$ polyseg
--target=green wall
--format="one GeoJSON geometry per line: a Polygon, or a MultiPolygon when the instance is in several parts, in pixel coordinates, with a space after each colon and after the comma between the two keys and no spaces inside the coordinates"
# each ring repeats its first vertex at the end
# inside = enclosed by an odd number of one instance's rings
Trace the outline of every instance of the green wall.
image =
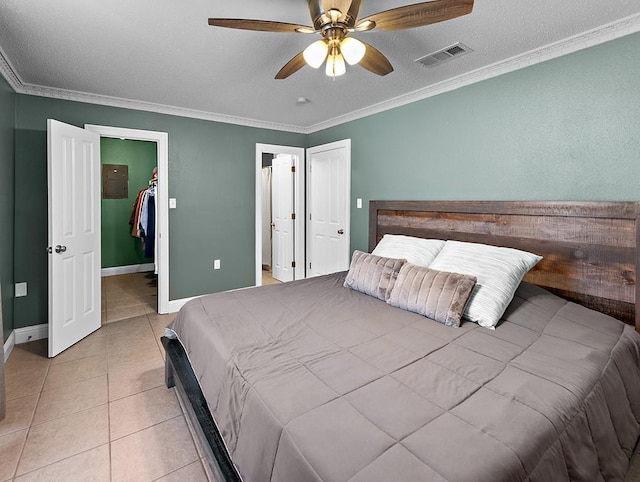
{"type": "Polygon", "coordinates": [[[4,78],[0,75],[0,283],[2,295],[2,304],[1,308],[3,317],[3,339],[6,340],[14,327],[13,299],[14,287],[14,187],[14,134],[15,112],[15,94],[4,78]]]}
{"type": "Polygon", "coordinates": [[[352,139],[352,249],[367,250],[368,201],[374,199],[476,200],[640,200],[640,33],[623,38],[398,108],[309,135],[306,145],[318,145],[346,138],[352,139]],[[355,209],[357,197],[364,199],[364,209],[355,209]]]}
{"type": "Polygon", "coordinates": [[[101,199],[101,240],[102,268],[119,267],[153,262],[153,258],[145,258],[140,239],[131,235],[132,228],[129,224],[131,212],[139,191],[147,187],[157,160],[157,147],[155,142],[127,140],[116,138],[101,138],[100,147],[101,164],[115,164],[128,166],[128,199],[101,199]]]}
{"type": "Polygon", "coordinates": [[[640,90],[640,34],[636,34],[405,106],[305,136],[131,110],[22,95],[16,95],[15,170],[15,280],[29,281],[29,296],[15,300],[15,328],[46,322],[46,277],[46,118],[53,118],[79,126],[86,123],[169,132],[169,196],[177,198],[178,209],[170,211],[170,300],[254,284],[254,159],[256,142],[308,147],[347,138],[352,139],[352,249],[367,249],[367,201],[373,199],[580,200],[638,200],[640,174],[640,90]],[[210,262],[215,258],[222,259],[222,271],[212,271],[210,262]],[[355,209],[357,197],[365,199],[365,209],[355,209]]]}
{"type": "Polygon", "coordinates": [[[16,328],[47,322],[47,188],[46,161],[46,119],[52,118],[78,126],[90,124],[167,132],[169,139],[169,196],[177,198],[177,209],[169,210],[170,262],[170,300],[253,285],[255,276],[255,143],[304,146],[305,135],[233,125],[119,108],[17,94],[16,105],[15,160],[15,194],[16,210],[15,229],[16,248],[15,278],[29,283],[29,296],[17,299],[14,306],[16,328]],[[222,269],[214,271],[211,266],[214,258],[222,259],[222,269]]]}

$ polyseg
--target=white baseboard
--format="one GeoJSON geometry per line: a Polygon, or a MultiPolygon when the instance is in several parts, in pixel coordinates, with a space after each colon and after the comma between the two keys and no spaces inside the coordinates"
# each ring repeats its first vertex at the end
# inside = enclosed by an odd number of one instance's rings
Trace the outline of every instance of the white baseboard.
{"type": "Polygon", "coordinates": [[[48,338],[48,324],[41,324],[39,325],[35,325],[22,328],[18,328],[14,329],[15,337],[15,344],[20,344],[41,339],[48,338]]]}
{"type": "MultiPolygon", "coordinates": [[[[188,302],[194,299],[198,298],[204,295],[200,295],[201,296],[196,296],[192,297],[175,300],[171,300],[168,302],[167,309],[161,312],[162,314],[173,313],[177,312],[188,302]]],[[[230,292],[243,290],[250,289],[256,286],[245,286],[247,287],[236,288],[236,289],[227,290],[224,292],[230,292]]]]}
{"type": "MultiPolygon", "coordinates": [[[[48,324],[41,324],[22,328],[17,328],[12,331],[4,345],[4,360],[6,362],[11,352],[15,345],[37,340],[48,338],[48,324]]],[[[177,312],[189,301],[198,297],[190,297],[192,298],[187,298],[169,301],[166,313],[173,313],[177,312]]]]}
{"type": "Polygon", "coordinates": [[[15,330],[10,333],[10,334],[7,340],[4,344],[4,359],[5,363],[6,363],[11,352],[15,345],[15,330]]]}
{"type": "Polygon", "coordinates": [[[156,266],[152,263],[147,263],[145,264],[131,265],[125,266],[106,268],[101,268],[101,276],[105,277],[124,274],[130,274],[134,273],[154,271],[156,266]]]}
{"type": "Polygon", "coordinates": [[[181,309],[183,305],[192,300],[198,298],[198,296],[194,297],[193,297],[175,300],[170,300],[167,306],[167,310],[164,311],[164,314],[169,313],[173,313],[177,312],[181,309]]]}

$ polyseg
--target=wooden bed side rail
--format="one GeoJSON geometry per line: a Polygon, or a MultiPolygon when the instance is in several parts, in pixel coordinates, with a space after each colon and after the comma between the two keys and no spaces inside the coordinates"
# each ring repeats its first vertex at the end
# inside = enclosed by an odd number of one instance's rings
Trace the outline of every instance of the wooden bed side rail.
{"type": "Polygon", "coordinates": [[[538,285],[570,300],[608,314],[633,325],[640,333],[640,283],[636,282],[640,261],[639,251],[640,239],[639,202],[527,201],[383,201],[370,201],[369,222],[369,249],[372,250],[384,234],[402,234],[419,237],[457,240],[509,247],[530,251],[543,256],[543,260],[526,275],[525,281],[538,285]]]}
{"type": "Polygon", "coordinates": [[[176,388],[182,397],[187,413],[193,423],[192,427],[200,433],[194,434],[204,442],[200,445],[208,452],[207,458],[218,482],[243,482],[227,451],[226,446],[210,411],[182,344],[178,340],[162,336],[161,341],[166,352],[165,369],[165,381],[168,388],[176,388]]]}

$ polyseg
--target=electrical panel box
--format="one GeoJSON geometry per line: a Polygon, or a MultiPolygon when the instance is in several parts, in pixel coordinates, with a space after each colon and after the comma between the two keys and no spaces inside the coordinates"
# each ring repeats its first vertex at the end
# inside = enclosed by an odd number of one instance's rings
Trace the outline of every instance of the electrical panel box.
{"type": "Polygon", "coordinates": [[[102,164],[102,195],[103,199],[124,199],[128,198],[128,165],[106,164],[102,164]]]}

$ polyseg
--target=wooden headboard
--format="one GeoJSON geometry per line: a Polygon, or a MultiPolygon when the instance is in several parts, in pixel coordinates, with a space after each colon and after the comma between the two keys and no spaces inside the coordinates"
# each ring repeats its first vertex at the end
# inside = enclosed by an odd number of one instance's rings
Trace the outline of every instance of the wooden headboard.
{"type": "Polygon", "coordinates": [[[640,312],[635,302],[640,299],[636,277],[639,265],[638,242],[639,231],[638,218],[640,202],[550,202],[476,201],[370,201],[369,246],[370,252],[384,234],[401,234],[419,237],[458,240],[522,249],[544,257],[527,275],[524,280],[545,288],[565,298],[610,315],[634,326],[640,332],[640,312]]]}

